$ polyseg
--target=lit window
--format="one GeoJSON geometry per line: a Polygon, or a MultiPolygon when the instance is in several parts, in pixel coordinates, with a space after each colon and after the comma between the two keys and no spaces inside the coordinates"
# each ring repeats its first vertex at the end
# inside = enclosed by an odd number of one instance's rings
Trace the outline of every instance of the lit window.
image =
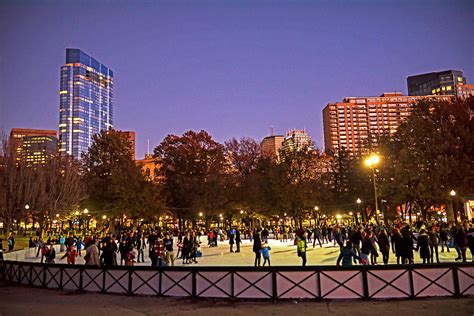
{"type": "Polygon", "coordinates": [[[448,91],[452,90],[452,87],[451,86],[447,86],[446,89],[448,91]]]}
{"type": "Polygon", "coordinates": [[[67,94],[69,92],[66,90],[62,90],[58,93],[61,95],[63,94],[67,94]]]}

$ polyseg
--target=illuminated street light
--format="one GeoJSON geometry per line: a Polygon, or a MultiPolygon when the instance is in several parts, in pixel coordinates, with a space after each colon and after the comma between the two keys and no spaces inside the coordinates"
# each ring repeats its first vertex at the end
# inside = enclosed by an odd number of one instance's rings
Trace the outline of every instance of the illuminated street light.
{"type": "Polygon", "coordinates": [[[353,214],[353,212],[349,212],[349,215],[352,216],[353,214]]]}
{"type": "Polygon", "coordinates": [[[317,207],[316,205],[314,208],[315,211],[318,211],[319,209],[318,205],[317,207]]]}
{"type": "Polygon", "coordinates": [[[77,211],[74,213],[76,216],[80,214],[80,213],[81,212],[77,211]]]}
{"type": "Polygon", "coordinates": [[[25,206],[26,211],[27,209],[28,211],[30,207],[27,203],[25,206]]]}
{"type": "Polygon", "coordinates": [[[201,213],[200,211],[199,216],[202,217],[203,215],[202,211],[201,213]]]}
{"type": "Polygon", "coordinates": [[[60,215],[61,214],[56,214],[56,217],[59,217],[60,215]]]}
{"type": "Polygon", "coordinates": [[[103,219],[105,220],[107,217],[106,215],[103,215],[102,218],[103,219]]]}
{"type": "Polygon", "coordinates": [[[370,168],[374,168],[375,166],[379,164],[380,160],[380,156],[376,154],[373,154],[366,158],[364,162],[366,166],[370,168]]]}
{"type": "Polygon", "coordinates": [[[343,217],[339,214],[337,214],[336,217],[337,219],[341,219],[343,217]]]}
{"type": "Polygon", "coordinates": [[[451,190],[450,193],[450,195],[454,197],[456,194],[457,193],[453,190],[451,190]]]}
{"type": "Polygon", "coordinates": [[[85,213],[83,214],[88,214],[89,212],[90,211],[86,208],[86,210],[85,208],[83,212],[85,213]]]}
{"type": "Polygon", "coordinates": [[[362,202],[360,198],[358,198],[356,202],[359,204],[362,202]]]}
{"type": "Polygon", "coordinates": [[[242,210],[240,210],[240,214],[243,214],[245,212],[242,210]]]}
{"type": "Polygon", "coordinates": [[[370,168],[372,171],[373,185],[374,189],[375,205],[375,211],[377,215],[378,209],[377,192],[376,187],[375,172],[375,168],[380,162],[380,156],[376,154],[373,154],[366,158],[364,162],[366,166],[370,168]]]}

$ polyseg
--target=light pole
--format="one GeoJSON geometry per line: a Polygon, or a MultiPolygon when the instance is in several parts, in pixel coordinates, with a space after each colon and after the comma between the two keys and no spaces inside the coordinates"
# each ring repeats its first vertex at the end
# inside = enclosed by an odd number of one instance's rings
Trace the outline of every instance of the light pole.
{"type": "Polygon", "coordinates": [[[361,214],[362,221],[364,221],[364,215],[362,213],[360,206],[361,202],[362,202],[360,198],[357,198],[356,202],[357,202],[356,220],[356,224],[358,225],[358,217],[357,213],[360,212],[361,214]]]}
{"type": "Polygon", "coordinates": [[[458,218],[457,213],[455,206],[455,199],[456,193],[453,189],[452,191],[451,189],[450,194],[452,198],[452,205],[453,209],[454,217],[456,223],[458,222],[458,218]]]}
{"type": "Polygon", "coordinates": [[[372,171],[372,177],[374,190],[375,204],[375,212],[376,220],[378,217],[378,209],[377,192],[376,188],[375,169],[376,165],[378,165],[380,161],[380,156],[376,154],[373,154],[366,158],[364,162],[366,166],[370,168],[372,171]]]}

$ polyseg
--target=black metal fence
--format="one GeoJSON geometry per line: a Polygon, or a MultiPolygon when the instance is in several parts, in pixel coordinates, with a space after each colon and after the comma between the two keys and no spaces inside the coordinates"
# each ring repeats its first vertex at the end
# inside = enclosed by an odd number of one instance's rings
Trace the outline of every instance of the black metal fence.
{"type": "Polygon", "coordinates": [[[76,265],[55,264],[51,265],[14,261],[2,261],[0,265],[0,278],[15,283],[48,288],[140,295],[245,299],[372,299],[411,298],[441,296],[459,296],[474,295],[474,263],[450,263],[421,265],[356,266],[349,268],[330,266],[311,266],[303,267],[285,266],[256,268],[252,267],[146,267],[142,266],[126,267],[120,266],[106,269],[76,265]]]}

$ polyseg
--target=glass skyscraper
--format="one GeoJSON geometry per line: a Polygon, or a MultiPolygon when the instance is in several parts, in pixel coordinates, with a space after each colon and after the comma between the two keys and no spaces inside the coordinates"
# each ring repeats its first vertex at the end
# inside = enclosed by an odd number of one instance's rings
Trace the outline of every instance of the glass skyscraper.
{"type": "Polygon", "coordinates": [[[59,152],[68,154],[76,158],[80,158],[82,154],[87,151],[92,142],[92,136],[102,130],[112,127],[113,121],[113,73],[110,69],[82,51],[78,49],[68,49],[66,51],[66,63],[61,67],[60,90],[59,141],[59,152]]]}

